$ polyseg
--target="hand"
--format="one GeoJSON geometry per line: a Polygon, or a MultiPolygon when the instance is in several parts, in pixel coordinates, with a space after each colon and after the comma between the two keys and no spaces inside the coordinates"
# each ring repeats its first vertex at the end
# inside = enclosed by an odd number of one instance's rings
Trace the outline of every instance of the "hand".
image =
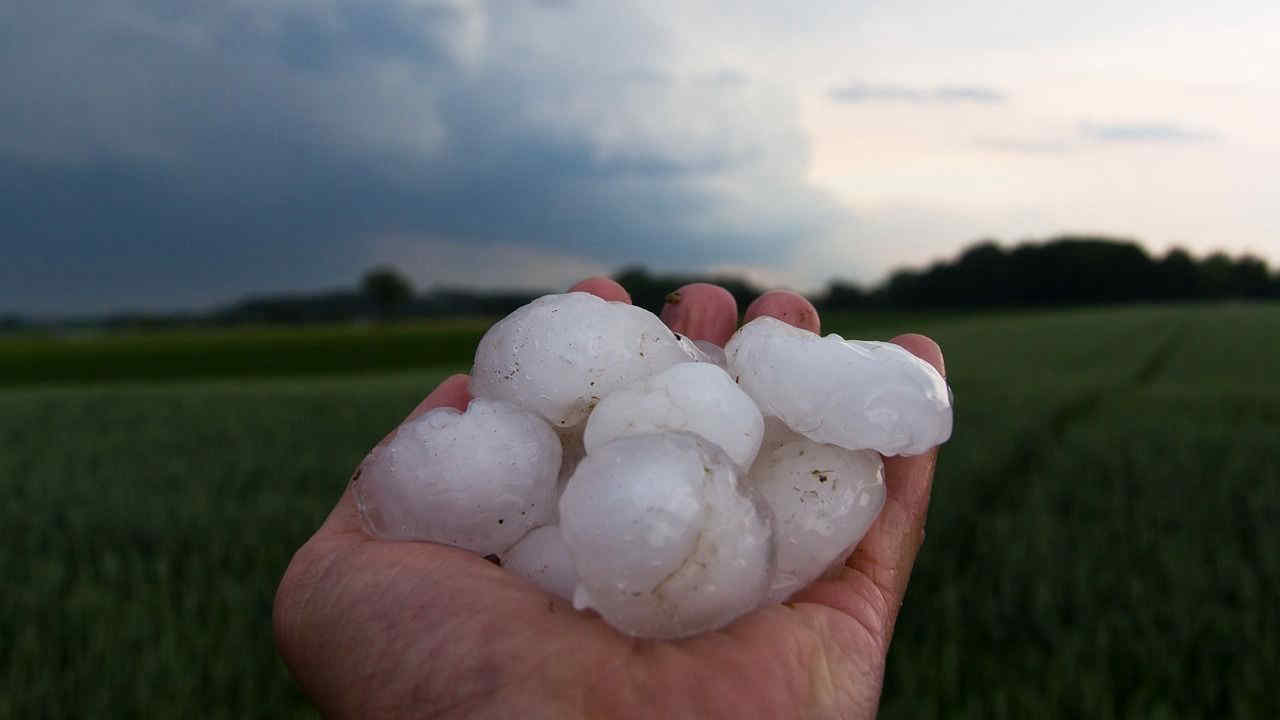
{"type": "MultiPolygon", "coordinates": [[[[274,608],[275,642],[297,681],[326,716],[350,718],[459,717],[575,718],[579,717],[744,718],[824,717],[871,718],[877,711],[889,642],[923,532],[937,450],[919,457],[886,459],[887,504],[849,562],[832,578],[820,580],[787,603],[755,611],[723,629],[674,642],[630,638],[473,553],[437,544],[375,541],[364,533],[350,487],[316,534],[295,555],[278,589],[274,608]]],[[[736,326],[736,303],[726,290],[709,284],[682,287],[678,301],[664,308],[662,319],[683,335],[724,344],[736,326]]],[[[745,320],[767,314],[816,332],[819,315],[806,300],[790,292],[771,292],[751,304],[745,320]]],[[[410,419],[441,405],[464,409],[469,401],[466,375],[455,375],[441,384],[411,413],[410,419]]],[[[893,340],[943,370],[938,345],[920,335],[904,335],[893,340]]],[[[608,299],[630,301],[626,292],[613,281],[595,277],[574,287],[608,299]]]]}

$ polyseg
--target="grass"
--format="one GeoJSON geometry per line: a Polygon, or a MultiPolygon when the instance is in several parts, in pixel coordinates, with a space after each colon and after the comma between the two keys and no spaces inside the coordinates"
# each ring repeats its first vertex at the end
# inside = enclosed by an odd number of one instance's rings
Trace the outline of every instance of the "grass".
{"type": "MultiPolygon", "coordinates": [[[[827,324],[845,335],[884,337],[907,329],[928,332],[943,344],[957,404],[957,431],[941,456],[926,544],[890,652],[883,718],[1278,716],[1273,677],[1280,660],[1280,456],[1275,443],[1280,427],[1280,306],[1190,306],[971,316],[835,316],[827,324]]],[[[290,555],[324,517],[362,453],[448,372],[465,367],[479,324],[469,326],[281,331],[66,341],[24,340],[25,349],[0,344],[0,367],[11,370],[21,352],[61,369],[10,374],[0,397],[0,576],[7,580],[0,612],[0,717],[308,717],[313,714],[273,652],[269,623],[271,596],[290,555]],[[66,384],[86,360],[109,358],[111,382],[66,384]],[[182,379],[187,346],[206,354],[189,368],[195,378],[225,372],[230,380],[182,379]],[[288,377],[261,377],[263,366],[288,371],[288,377]]]]}

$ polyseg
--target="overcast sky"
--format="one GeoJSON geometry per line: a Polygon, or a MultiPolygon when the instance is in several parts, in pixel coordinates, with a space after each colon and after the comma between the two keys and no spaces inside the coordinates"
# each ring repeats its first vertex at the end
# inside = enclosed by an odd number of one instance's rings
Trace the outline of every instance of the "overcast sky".
{"type": "Polygon", "coordinates": [[[1280,266],[1280,9],[1270,2],[1023,2],[919,0],[893,3],[657,2],[341,0],[17,0],[0,4],[0,309],[45,314],[209,307],[250,294],[350,286],[374,263],[395,263],[423,289],[434,285],[552,287],[637,262],[661,270],[732,270],[766,283],[812,290],[836,276],[871,284],[897,266],[946,257],[981,236],[1011,241],[1072,231],[1138,238],[1157,254],[1176,244],[1197,252],[1255,253],[1280,266]]]}

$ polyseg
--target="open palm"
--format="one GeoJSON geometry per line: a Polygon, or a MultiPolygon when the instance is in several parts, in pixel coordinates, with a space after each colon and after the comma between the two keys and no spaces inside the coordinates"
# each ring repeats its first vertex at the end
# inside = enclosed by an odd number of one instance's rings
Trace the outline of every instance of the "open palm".
{"type": "MultiPolygon", "coordinates": [[[[274,615],[277,646],[301,686],[327,716],[359,718],[450,717],[573,718],[577,717],[748,718],[821,717],[868,718],[875,715],[893,626],[923,534],[936,452],[910,458],[886,459],[888,497],[884,509],[845,567],[781,605],[760,609],[717,631],[677,641],[642,640],[622,635],[594,615],[575,611],[565,602],[472,553],[437,544],[375,541],[364,532],[350,487],[316,534],[296,553],[278,589],[274,615]]],[[[699,284],[681,289],[678,303],[668,305],[662,317],[679,333],[724,344],[738,317],[732,296],[719,287],[699,284]]],[[[799,295],[775,291],[751,304],[746,320],[765,313],[817,332],[818,313],[799,295]]],[[[409,417],[443,405],[463,409],[469,400],[466,375],[446,379],[409,417]]],[[[941,353],[929,338],[909,334],[893,340],[943,370],[941,353]]],[[[628,299],[623,288],[598,277],[574,287],[615,301],[628,299]]]]}

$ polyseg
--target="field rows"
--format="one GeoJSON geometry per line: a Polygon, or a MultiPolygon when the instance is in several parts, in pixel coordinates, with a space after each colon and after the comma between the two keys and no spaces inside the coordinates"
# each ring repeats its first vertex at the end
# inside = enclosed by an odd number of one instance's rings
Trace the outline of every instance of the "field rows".
{"type": "MultiPolygon", "coordinates": [[[[831,318],[831,330],[874,337],[917,328],[940,339],[958,406],[956,435],[941,456],[926,543],[891,653],[883,717],[1179,717],[1280,715],[1271,679],[1280,662],[1280,623],[1274,610],[1280,591],[1280,384],[1269,370],[1280,365],[1280,307],[1163,308],[927,319],[831,318]]],[[[271,649],[270,597],[289,556],[325,515],[361,455],[445,374],[466,365],[455,358],[439,369],[365,375],[15,388],[0,393],[1,574],[10,580],[0,611],[0,718],[112,716],[288,717],[312,714],[271,649]]]]}

